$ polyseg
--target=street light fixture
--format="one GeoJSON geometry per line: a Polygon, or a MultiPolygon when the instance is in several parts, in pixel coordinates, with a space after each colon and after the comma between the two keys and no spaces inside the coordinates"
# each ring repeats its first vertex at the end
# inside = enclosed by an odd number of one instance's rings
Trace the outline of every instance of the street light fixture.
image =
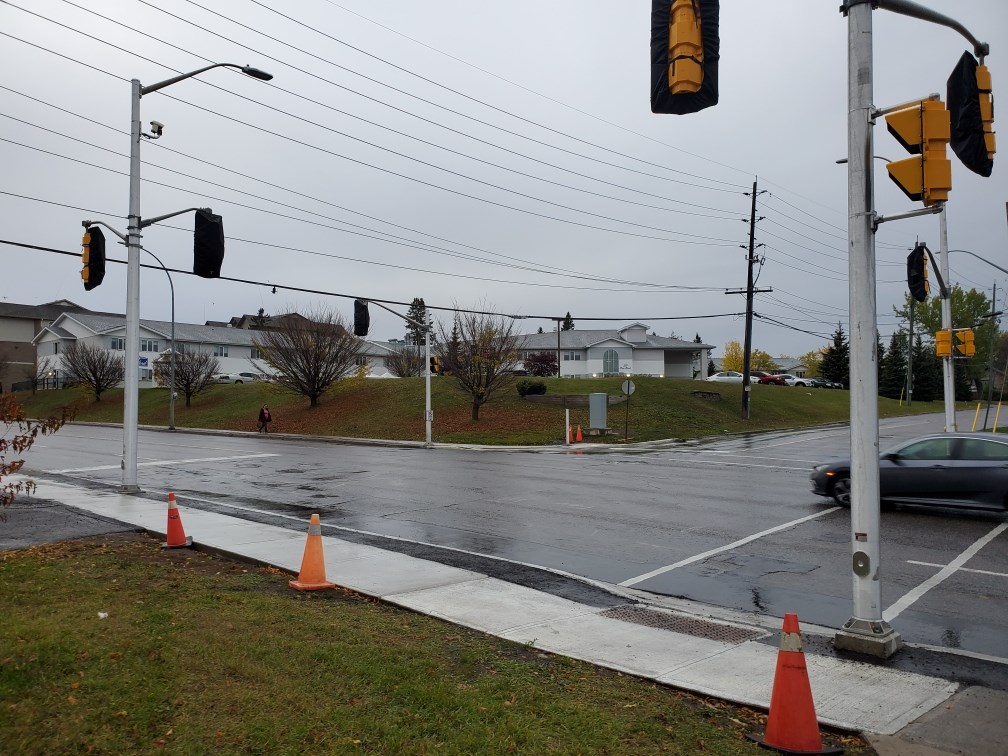
{"type": "Polygon", "coordinates": [[[272,79],[272,75],[253,67],[229,63],[214,63],[199,69],[144,87],[138,79],[131,80],[131,132],[129,208],[127,238],[127,280],[125,377],[123,422],[124,430],[121,493],[136,493],[140,490],[137,483],[138,406],[139,360],[139,309],[141,229],[146,225],[140,222],[140,157],[139,148],[141,137],[158,138],[162,128],[159,123],[152,135],[142,134],[140,118],[140,103],[141,97],[214,68],[221,67],[234,68],[254,78],[266,81],[272,79]]]}

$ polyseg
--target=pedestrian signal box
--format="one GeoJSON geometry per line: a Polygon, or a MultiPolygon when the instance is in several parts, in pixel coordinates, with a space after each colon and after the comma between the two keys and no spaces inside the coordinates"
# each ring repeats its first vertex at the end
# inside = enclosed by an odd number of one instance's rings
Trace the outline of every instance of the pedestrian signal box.
{"type": "Polygon", "coordinates": [[[935,335],[936,356],[941,357],[948,357],[952,356],[951,332],[947,330],[940,330],[935,335]]]}
{"type": "Polygon", "coordinates": [[[905,149],[916,157],[887,163],[887,169],[890,177],[911,200],[923,202],[925,206],[931,206],[947,200],[951,185],[951,162],[946,155],[946,148],[951,136],[950,115],[941,100],[924,100],[912,107],[896,111],[886,116],[887,127],[905,149]]]}
{"type": "Polygon", "coordinates": [[[970,357],[975,355],[975,335],[973,329],[963,329],[955,331],[955,347],[956,355],[970,357]]]}

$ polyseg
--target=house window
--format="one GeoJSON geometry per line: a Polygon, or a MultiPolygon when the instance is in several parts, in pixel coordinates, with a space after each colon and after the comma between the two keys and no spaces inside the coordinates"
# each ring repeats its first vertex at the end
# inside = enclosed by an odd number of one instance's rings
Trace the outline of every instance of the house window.
{"type": "Polygon", "coordinates": [[[617,351],[613,349],[608,349],[603,355],[603,373],[608,374],[619,373],[619,359],[617,351]]]}
{"type": "Polygon", "coordinates": [[[59,342],[53,342],[53,354],[58,354],[59,350],[59,342]]]}
{"type": "Polygon", "coordinates": [[[256,346],[251,347],[250,356],[251,359],[256,360],[261,359],[261,355],[259,350],[256,346]]]}
{"type": "Polygon", "coordinates": [[[117,351],[125,351],[125,339],[121,337],[112,337],[110,340],[110,350],[117,351]]]}
{"type": "Polygon", "coordinates": [[[362,355],[358,355],[355,360],[355,364],[358,366],[367,366],[368,362],[367,356],[362,355]]]}
{"type": "Polygon", "coordinates": [[[581,353],[576,351],[568,351],[562,353],[562,359],[565,361],[580,361],[582,357],[581,353]]]}
{"type": "Polygon", "coordinates": [[[140,352],[146,352],[159,353],[159,344],[157,340],[153,339],[140,339],[140,352]]]}
{"type": "Polygon", "coordinates": [[[228,347],[225,345],[215,345],[213,349],[213,355],[216,357],[228,357],[228,347]]]}

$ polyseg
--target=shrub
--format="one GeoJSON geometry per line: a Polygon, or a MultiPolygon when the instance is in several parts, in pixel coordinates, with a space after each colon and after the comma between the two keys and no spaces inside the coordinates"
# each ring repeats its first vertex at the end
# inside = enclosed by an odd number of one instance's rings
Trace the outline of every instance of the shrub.
{"type": "Polygon", "coordinates": [[[522,398],[529,394],[533,395],[545,395],[547,390],[545,382],[541,381],[520,380],[516,385],[518,393],[522,398]]]}

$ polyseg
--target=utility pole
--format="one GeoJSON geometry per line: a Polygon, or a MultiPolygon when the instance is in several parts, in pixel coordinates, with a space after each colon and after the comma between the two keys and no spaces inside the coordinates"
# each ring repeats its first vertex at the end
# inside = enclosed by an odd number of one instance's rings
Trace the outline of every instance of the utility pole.
{"type": "Polygon", "coordinates": [[[750,416],[750,406],[751,384],[750,378],[751,364],[753,301],[754,293],[769,292],[773,289],[754,290],[753,268],[755,260],[755,250],[756,198],[759,193],[757,190],[758,178],[753,183],[751,198],[751,208],[747,263],[747,286],[745,290],[728,290],[725,294],[737,294],[746,293],[746,314],[744,344],[743,368],[742,419],[748,420],[750,416]]]}
{"type": "MultiPolygon", "coordinates": [[[[998,330],[998,322],[996,318],[1000,314],[996,309],[996,281],[993,288],[991,307],[991,329],[989,343],[989,356],[987,396],[987,405],[983,429],[986,430],[992,401],[992,393],[994,378],[994,353],[995,335],[998,330]]],[[[1005,209],[1008,210],[1008,204],[1005,209]]]]}

